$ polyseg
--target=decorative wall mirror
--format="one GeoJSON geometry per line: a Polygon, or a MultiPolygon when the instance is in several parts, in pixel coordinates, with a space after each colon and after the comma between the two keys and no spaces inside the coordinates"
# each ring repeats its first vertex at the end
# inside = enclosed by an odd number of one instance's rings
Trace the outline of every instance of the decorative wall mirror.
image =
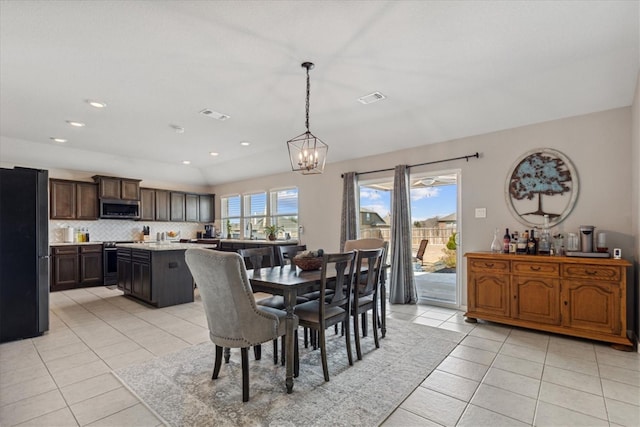
{"type": "Polygon", "coordinates": [[[528,152],[514,162],[506,181],[505,190],[506,203],[516,219],[523,224],[533,227],[543,225],[545,214],[549,216],[549,226],[557,225],[567,217],[573,208],[577,199],[579,186],[577,173],[571,161],[561,152],[548,148],[539,148],[528,152]]]}

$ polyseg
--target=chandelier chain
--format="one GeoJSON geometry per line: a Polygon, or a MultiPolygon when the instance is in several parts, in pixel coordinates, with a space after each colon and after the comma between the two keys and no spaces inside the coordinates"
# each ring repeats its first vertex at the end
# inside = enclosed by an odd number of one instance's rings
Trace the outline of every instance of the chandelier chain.
{"type": "Polygon", "coordinates": [[[309,122],[310,100],[310,84],[309,71],[309,67],[306,67],[306,77],[307,75],[306,84],[306,123],[305,121],[307,131],[309,131],[309,122]]]}

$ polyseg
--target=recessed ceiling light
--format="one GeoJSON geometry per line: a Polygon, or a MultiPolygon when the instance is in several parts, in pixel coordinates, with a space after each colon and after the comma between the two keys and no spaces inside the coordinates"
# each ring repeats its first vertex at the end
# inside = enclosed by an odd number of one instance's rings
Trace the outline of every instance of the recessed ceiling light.
{"type": "Polygon", "coordinates": [[[170,125],[174,130],[176,133],[181,134],[185,132],[184,128],[180,126],[176,125],[170,125]]]}
{"type": "Polygon", "coordinates": [[[103,102],[92,100],[86,100],[87,103],[91,106],[95,108],[100,108],[98,109],[104,108],[108,105],[107,104],[103,102]]]}
{"type": "Polygon", "coordinates": [[[374,93],[369,94],[359,98],[357,100],[363,104],[369,104],[382,100],[386,98],[382,93],[378,92],[374,92],[374,93]]]}
{"type": "Polygon", "coordinates": [[[85,123],[74,121],[67,121],[68,124],[74,127],[84,127],[85,125],[85,123]]]}
{"type": "Polygon", "coordinates": [[[207,108],[206,108],[198,112],[202,115],[209,117],[214,118],[221,121],[224,121],[230,118],[230,116],[226,114],[220,113],[207,108]]]}
{"type": "Polygon", "coordinates": [[[66,143],[67,141],[67,139],[54,137],[50,137],[51,140],[57,143],[66,143]]]}
{"type": "Polygon", "coordinates": [[[245,146],[249,146],[251,143],[247,141],[242,141],[241,140],[240,145],[245,146]]]}
{"type": "Polygon", "coordinates": [[[183,159],[182,164],[187,165],[191,164],[191,161],[187,160],[184,160],[183,159]]]}
{"type": "Polygon", "coordinates": [[[217,152],[210,152],[209,154],[212,156],[217,156],[220,154],[217,152]]]}

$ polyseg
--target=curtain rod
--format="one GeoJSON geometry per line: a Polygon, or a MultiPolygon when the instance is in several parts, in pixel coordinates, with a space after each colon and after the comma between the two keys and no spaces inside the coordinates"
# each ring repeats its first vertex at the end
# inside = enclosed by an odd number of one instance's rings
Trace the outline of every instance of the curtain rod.
{"type": "MultiPolygon", "coordinates": [[[[470,158],[479,158],[479,154],[477,151],[475,154],[446,159],[428,162],[411,165],[408,165],[409,168],[427,165],[440,163],[445,162],[464,159],[468,162],[470,158]]],[[[361,172],[356,172],[356,176],[374,173],[389,171],[394,171],[396,168],[388,168],[384,169],[381,169],[369,171],[361,172]]],[[[342,179],[344,176],[344,174],[341,174],[342,179]]]]}

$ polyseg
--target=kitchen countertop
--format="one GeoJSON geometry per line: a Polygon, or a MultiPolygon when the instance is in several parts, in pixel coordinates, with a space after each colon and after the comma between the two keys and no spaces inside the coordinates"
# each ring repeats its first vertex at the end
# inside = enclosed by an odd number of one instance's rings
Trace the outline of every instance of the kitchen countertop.
{"type": "Polygon", "coordinates": [[[90,245],[101,245],[104,243],[101,241],[92,241],[88,242],[77,242],[73,243],[65,242],[53,242],[49,243],[49,246],[69,246],[90,245]]]}
{"type": "Polygon", "coordinates": [[[117,248],[127,248],[143,250],[156,251],[161,251],[184,250],[194,248],[216,249],[216,245],[207,244],[189,243],[170,243],[132,243],[117,244],[117,248]]]}
{"type": "Polygon", "coordinates": [[[279,245],[285,243],[294,245],[298,244],[298,240],[294,239],[286,240],[282,239],[273,241],[264,239],[256,239],[252,240],[246,239],[231,239],[221,238],[220,241],[221,243],[225,242],[238,243],[253,243],[271,245],[279,245]]]}

